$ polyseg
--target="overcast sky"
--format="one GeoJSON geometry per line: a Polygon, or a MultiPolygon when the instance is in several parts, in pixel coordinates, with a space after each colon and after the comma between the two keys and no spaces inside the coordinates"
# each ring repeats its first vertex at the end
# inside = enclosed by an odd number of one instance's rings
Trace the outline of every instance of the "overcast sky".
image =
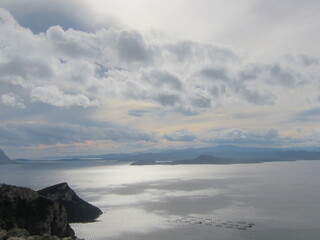
{"type": "Polygon", "coordinates": [[[0,147],[14,158],[35,158],[51,156],[79,155],[166,149],[173,148],[212,146],[220,144],[234,144],[248,146],[287,147],[294,146],[319,146],[320,140],[320,30],[320,2],[316,0],[175,0],[166,2],[158,0],[68,0],[0,0],[0,147]]]}

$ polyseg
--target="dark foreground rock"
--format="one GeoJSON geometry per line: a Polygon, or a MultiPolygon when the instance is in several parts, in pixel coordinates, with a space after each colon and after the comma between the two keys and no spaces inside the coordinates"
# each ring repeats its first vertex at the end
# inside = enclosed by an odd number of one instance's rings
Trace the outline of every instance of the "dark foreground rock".
{"type": "Polygon", "coordinates": [[[82,240],[75,237],[68,237],[60,238],[57,236],[45,234],[40,236],[41,235],[30,235],[29,232],[24,229],[14,228],[13,228],[8,231],[0,229],[0,240],[82,240]]]}
{"type": "Polygon", "coordinates": [[[59,237],[74,237],[74,232],[68,223],[65,208],[59,203],[46,198],[37,193],[37,192],[27,188],[12,186],[4,184],[0,184],[0,229],[11,232],[9,231],[15,228],[24,229],[31,235],[42,235],[46,234],[51,235],[55,235],[59,237]]]}
{"type": "Polygon", "coordinates": [[[67,183],[61,183],[56,185],[48,187],[38,191],[38,193],[42,195],[51,200],[58,202],[65,207],[67,214],[68,222],[72,223],[77,222],[91,222],[98,218],[102,213],[100,209],[94,206],[80,198],[68,185],[67,183]]]}

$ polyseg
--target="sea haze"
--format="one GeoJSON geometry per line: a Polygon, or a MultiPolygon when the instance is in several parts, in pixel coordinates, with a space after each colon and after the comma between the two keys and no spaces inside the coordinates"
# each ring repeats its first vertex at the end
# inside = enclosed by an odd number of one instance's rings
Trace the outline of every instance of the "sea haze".
{"type": "Polygon", "coordinates": [[[272,163],[220,165],[131,166],[126,163],[108,163],[101,161],[89,162],[56,162],[6,165],[2,165],[0,171],[0,182],[30,187],[37,190],[50,185],[65,181],[83,198],[103,209],[104,214],[94,223],[72,225],[78,236],[87,240],[109,239],[114,240],[144,240],[181,239],[192,240],[223,239],[296,240],[301,239],[316,240],[320,239],[320,208],[319,204],[320,194],[319,184],[320,180],[320,161],[270,162],[272,163]]]}

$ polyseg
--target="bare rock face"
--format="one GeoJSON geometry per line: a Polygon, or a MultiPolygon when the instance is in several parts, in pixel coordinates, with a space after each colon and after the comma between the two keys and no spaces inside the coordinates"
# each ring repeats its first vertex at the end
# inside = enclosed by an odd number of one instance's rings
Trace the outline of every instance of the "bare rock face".
{"type": "Polygon", "coordinates": [[[80,198],[68,185],[66,182],[48,187],[38,191],[38,193],[42,195],[51,200],[58,202],[65,207],[67,214],[68,222],[72,223],[79,222],[91,222],[98,218],[103,212],[98,208],[80,198]]]}
{"type": "Polygon", "coordinates": [[[27,188],[8,185],[4,184],[0,184],[0,229],[9,230],[13,228],[25,229],[32,235],[45,235],[43,234],[55,235],[59,237],[74,237],[74,232],[68,223],[65,208],[60,204],[44,197],[37,193],[37,192],[27,188]]]}
{"type": "Polygon", "coordinates": [[[41,235],[32,235],[30,236],[28,232],[25,229],[13,228],[8,231],[0,229],[0,240],[83,240],[76,237],[68,237],[60,238],[54,235],[45,234],[40,236],[41,235]]]}
{"type": "Polygon", "coordinates": [[[16,163],[10,159],[4,152],[4,150],[3,152],[0,148],[0,164],[11,164],[16,163]]]}

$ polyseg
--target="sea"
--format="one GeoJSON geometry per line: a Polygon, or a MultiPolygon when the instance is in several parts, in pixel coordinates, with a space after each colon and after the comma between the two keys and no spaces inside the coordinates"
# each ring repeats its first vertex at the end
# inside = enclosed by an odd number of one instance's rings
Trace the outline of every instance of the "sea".
{"type": "Polygon", "coordinates": [[[92,223],[72,224],[77,236],[89,240],[242,240],[320,240],[320,161],[275,162],[251,164],[213,165],[174,165],[132,166],[128,163],[120,163],[107,161],[93,160],[74,162],[43,161],[22,164],[0,165],[0,182],[10,184],[27,187],[37,190],[62,182],[67,182],[79,196],[102,209],[103,213],[97,221],[92,223]]]}

